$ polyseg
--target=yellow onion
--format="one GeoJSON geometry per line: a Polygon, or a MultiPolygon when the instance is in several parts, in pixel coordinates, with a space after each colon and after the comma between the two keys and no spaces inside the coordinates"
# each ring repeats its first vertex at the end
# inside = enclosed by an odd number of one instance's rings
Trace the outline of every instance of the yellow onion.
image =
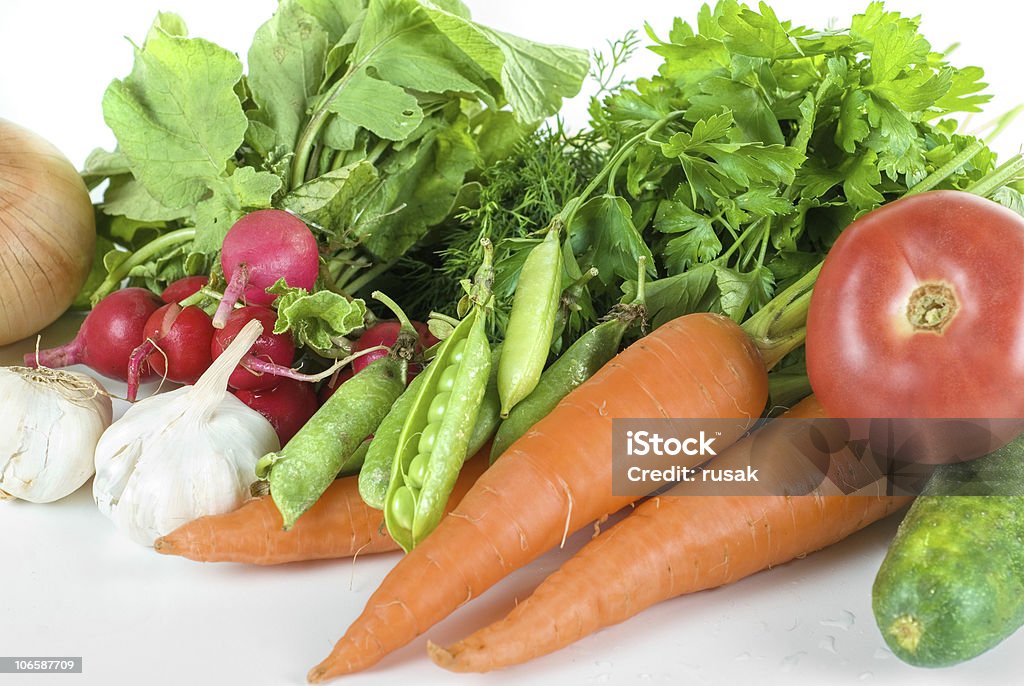
{"type": "Polygon", "coordinates": [[[94,214],[87,189],[75,168],[54,146],[30,131],[0,118],[0,346],[18,340],[37,332],[58,318],[70,305],[89,274],[94,254],[96,236],[94,214]]]}

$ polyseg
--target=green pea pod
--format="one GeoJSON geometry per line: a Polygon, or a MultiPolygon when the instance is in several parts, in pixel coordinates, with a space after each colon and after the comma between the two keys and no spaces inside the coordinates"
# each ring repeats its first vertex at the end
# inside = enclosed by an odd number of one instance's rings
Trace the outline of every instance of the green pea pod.
{"type": "Polygon", "coordinates": [[[421,387],[427,377],[425,373],[421,373],[412,380],[407,388],[395,402],[375,433],[368,450],[358,478],[359,493],[366,504],[378,510],[383,509],[392,471],[392,466],[403,427],[421,387]]]}
{"type": "Polygon", "coordinates": [[[474,306],[439,348],[436,357],[421,374],[424,379],[407,418],[399,440],[384,506],[385,520],[389,533],[406,551],[410,550],[431,532],[443,517],[445,505],[467,454],[472,431],[484,397],[490,369],[490,348],[486,335],[486,314],[482,307],[474,306]]]}
{"type": "Polygon", "coordinates": [[[505,343],[498,370],[498,388],[501,401],[501,416],[506,418],[514,406],[532,392],[539,380],[548,356],[561,293],[562,257],[557,224],[554,224],[540,244],[533,248],[523,264],[505,333],[505,343]]]}
{"type": "Polygon", "coordinates": [[[313,505],[334,480],[347,460],[367,437],[375,431],[405,387],[406,362],[391,355],[375,361],[340,387],[281,451],[264,456],[257,466],[257,476],[268,479],[272,498],[282,516],[285,530],[289,529],[301,515],[313,505]]]}
{"type": "Polygon", "coordinates": [[[565,396],[592,376],[617,354],[623,335],[636,318],[631,315],[621,315],[605,321],[590,329],[572,344],[542,375],[536,389],[516,406],[500,426],[495,436],[490,455],[492,463],[516,440],[550,412],[565,396]]]}
{"type": "Polygon", "coordinates": [[[368,438],[362,442],[356,450],[344,462],[339,473],[339,477],[355,475],[359,473],[363,465],[372,439],[368,438]]]}
{"type": "Polygon", "coordinates": [[[502,345],[500,343],[491,350],[491,363],[488,380],[470,439],[467,451],[467,458],[474,455],[494,436],[502,421],[500,417],[500,401],[497,389],[497,368],[500,357],[502,345]]]}
{"type": "Polygon", "coordinates": [[[492,447],[490,458],[492,463],[513,443],[550,412],[562,399],[592,376],[617,354],[624,333],[638,321],[643,326],[646,320],[646,258],[642,256],[638,261],[637,292],[632,302],[616,305],[604,321],[586,332],[578,339],[543,373],[536,389],[514,408],[498,429],[492,447]]]}

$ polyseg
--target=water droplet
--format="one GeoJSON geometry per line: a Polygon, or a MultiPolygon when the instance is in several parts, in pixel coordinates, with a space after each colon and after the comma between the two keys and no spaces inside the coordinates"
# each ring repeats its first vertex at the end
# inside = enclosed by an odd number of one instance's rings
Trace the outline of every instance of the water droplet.
{"type": "Polygon", "coordinates": [[[838,628],[847,631],[855,624],[855,616],[853,613],[843,609],[840,613],[838,618],[819,621],[819,624],[826,627],[838,628]]]}
{"type": "Polygon", "coordinates": [[[825,635],[819,643],[819,647],[832,654],[837,654],[836,643],[836,637],[829,635],[825,635]]]}
{"type": "Polygon", "coordinates": [[[888,649],[882,648],[877,648],[874,652],[873,656],[875,659],[882,660],[888,659],[893,655],[888,649]]]}
{"type": "Polygon", "coordinates": [[[735,661],[749,661],[751,658],[751,654],[748,652],[744,652],[736,656],[735,661]]]}
{"type": "Polygon", "coordinates": [[[866,671],[861,673],[857,678],[861,681],[865,681],[869,680],[873,678],[873,673],[869,671],[866,671]]]}
{"type": "Polygon", "coordinates": [[[783,659],[781,663],[781,668],[783,672],[789,672],[798,666],[800,660],[803,656],[807,655],[807,651],[801,651],[788,656],[783,659]]]}
{"type": "Polygon", "coordinates": [[[652,675],[647,673],[643,673],[639,674],[639,679],[643,681],[648,681],[652,679],[652,675]]]}

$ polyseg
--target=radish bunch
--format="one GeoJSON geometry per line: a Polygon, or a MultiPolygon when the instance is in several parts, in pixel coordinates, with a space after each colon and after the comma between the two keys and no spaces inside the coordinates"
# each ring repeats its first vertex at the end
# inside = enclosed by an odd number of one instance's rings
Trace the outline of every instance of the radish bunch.
{"type": "MultiPolygon", "coordinates": [[[[57,367],[82,363],[107,376],[127,381],[127,399],[135,401],[140,382],[155,375],[177,383],[193,384],[225,350],[249,321],[259,320],[264,330],[227,380],[231,391],[242,401],[265,416],[274,427],[284,445],[343,381],[367,367],[370,363],[384,355],[397,339],[401,325],[396,321],[380,321],[365,331],[352,347],[355,353],[383,346],[356,359],[321,388],[319,399],[310,377],[292,368],[296,350],[291,335],[273,333],[278,314],[270,307],[276,297],[265,290],[282,278],[289,286],[312,290],[320,267],[316,240],[304,222],[281,210],[261,210],[247,214],[229,230],[221,248],[221,266],[228,285],[213,317],[198,306],[179,304],[208,286],[208,276],[188,276],[169,284],[159,297],[142,288],[125,288],[104,298],[87,317],[74,341],[63,346],[26,356],[25,364],[57,367]]],[[[423,323],[413,323],[420,334],[417,353],[437,342],[423,323]]],[[[417,364],[410,367],[410,378],[420,371],[417,364]]]]}

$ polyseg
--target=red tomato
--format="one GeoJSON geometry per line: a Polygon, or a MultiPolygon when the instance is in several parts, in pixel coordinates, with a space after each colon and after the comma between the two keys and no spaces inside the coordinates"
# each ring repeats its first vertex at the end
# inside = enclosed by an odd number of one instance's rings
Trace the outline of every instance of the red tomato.
{"type": "Polygon", "coordinates": [[[840,235],[825,261],[811,297],[807,326],[807,369],[812,388],[830,417],[983,418],[1024,417],[1024,218],[998,204],[964,192],[935,191],[904,198],[859,218],[840,235]]]}

